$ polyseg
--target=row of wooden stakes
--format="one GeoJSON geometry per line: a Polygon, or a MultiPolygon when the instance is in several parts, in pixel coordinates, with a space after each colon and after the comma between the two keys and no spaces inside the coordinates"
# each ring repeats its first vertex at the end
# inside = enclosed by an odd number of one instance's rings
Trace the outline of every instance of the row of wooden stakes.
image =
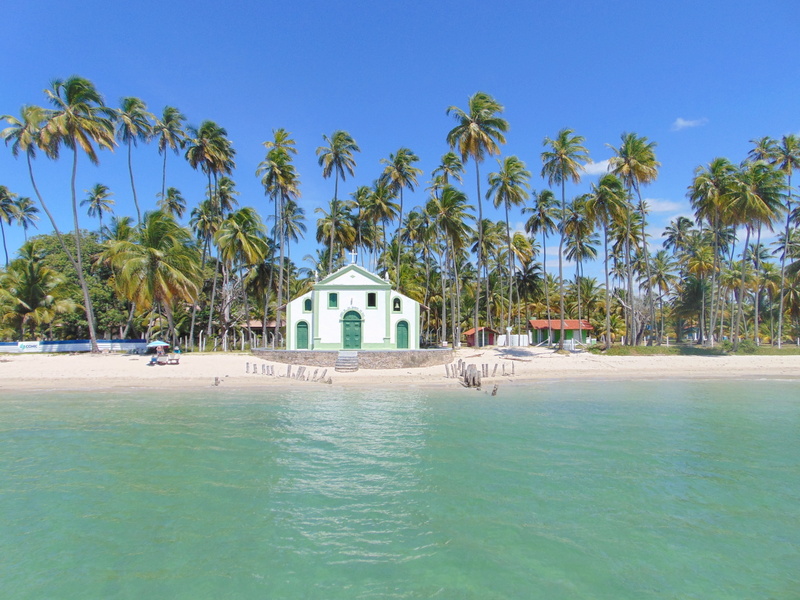
{"type": "MultiPolygon", "coordinates": [[[[293,365],[288,364],[285,375],[276,375],[279,377],[284,377],[301,381],[308,381],[332,384],[332,377],[326,377],[327,373],[327,369],[323,369],[321,373],[319,368],[315,369],[312,374],[310,370],[306,371],[306,366],[299,366],[296,371],[293,371],[293,365]]],[[[261,363],[261,374],[276,377],[275,366],[261,363]]],[[[252,363],[252,374],[258,374],[258,369],[259,363],[252,363]]],[[[251,364],[247,362],[245,371],[247,375],[251,372],[251,364]]]]}

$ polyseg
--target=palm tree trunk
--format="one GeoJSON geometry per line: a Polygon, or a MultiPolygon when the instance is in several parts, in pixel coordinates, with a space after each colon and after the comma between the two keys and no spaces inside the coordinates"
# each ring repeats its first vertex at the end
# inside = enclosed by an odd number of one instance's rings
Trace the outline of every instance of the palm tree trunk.
{"type": "Polygon", "coordinates": [[[542,261],[545,297],[548,337],[548,343],[551,347],[553,342],[552,337],[552,333],[551,312],[549,298],[549,289],[546,265],[546,237],[544,228],[542,228],[542,254],[543,252],[542,261]]]}
{"type": "Polygon", "coordinates": [[[167,147],[164,150],[164,155],[162,171],[162,180],[161,199],[163,200],[165,196],[166,173],[167,155],[167,147]]]}
{"type": "Polygon", "coordinates": [[[396,290],[400,293],[400,261],[401,263],[402,245],[401,238],[403,214],[403,187],[400,186],[399,221],[396,236],[397,234],[397,246],[396,269],[395,279],[396,281],[396,290]]]}
{"type": "Polygon", "coordinates": [[[647,342],[648,347],[653,345],[653,331],[656,325],[654,296],[652,292],[652,284],[649,260],[649,250],[647,240],[647,235],[645,230],[646,220],[646,215],[639,187],[640,186],[636,185],[637,196],[639,200],[639,209],[642,221],[641,227],[642,239],[645,267],[645,273],[647,285],[647,292],[646,296],[648,305],[650,321],[650,335],[647,342]]]}
{"type": "Polygon", "coordinates": [[[138,223],[141,227],[142,220],[136,192],[135,188],[134,177],[132,167],[132,145],[129,140],[128,144],[128,153],[127,157],[130,179],[134,202],[137,214],[138,223]]]}
{"type": "Polygon", "coordinates": [[[84,300],[85,311],[87,319],[91,349],[91,353],[98,353],[99,349],[97,345],[93,308],[86,281],[83,268],[77,199],[76,192],[77,154],[77,143],[73,138],[73,161],[71,185],[73,216],[75,231],[77,274],[84,300]]]}
{"type": "Polygon", "coordinates": [[[754,262],[755,274],[756,279],[755,283],[754,298],[754,342],[758,347],[759,343],[759,314],[760,292],[760,271],[761,265],[760,256],[758,253],[760,250],[760,242],[762,229],[762,225],[759,223],[757,235],[756,254],[754,262]]]}
{"type": "Polygon", "coordinates": [[[209,336],[211,335],[214,311],[214,305],[216,293],[218,274],[219,268],[220,268],[219,251],[217,253],[217,263],[214,268],[213,280],[212,287],[212,293],[210,301],[209,310],[209,317],[207,327],[207,331],[206,335],[209,336]]]}
{"type": "Polygon", "coordinates": [[[781,348],[782,340],[782,328],[784,312],[785,290],[785,261],[789,245],[791,229],[791,220],[792,210],[791,206],[792,202],[791,173],[789,171],[788,178],[787,216],[784,237],[784,246],[781,258],[780,276],[781,280],[778,321],[778,325],[777,344],[779,350],[781,348]]]}
{"type": "Polygon", "coordinates": [[[509,290],[508,315],[506,328],[507,336],[507,345],[510,346],[510,333],[508,328],[511,326],[512,300],[513,268],[514,270],[514,256],[512,250],[509,217],[508,202],[504,202],[505,206],[506,228],[508,248],[509,258],[509,281],[508,292],[509,290]]]}
{"type": "Polygon", "coordinates": [[[276,320],[274,332],[274,338],[277,339],[281,325],[281,308],[283,300],[284,270],[284,256],[285,248],[284,244],[285,236],[283,221],[283,202],[281,197],[281,204],[278,210],[279,220],[276,224],[279,236],[280,257],[279,264],[279,275],[276,310],[276,320]]]}
{"type": "Polygon", "coordinates": [[[628,297],[627,302],[628,320],[627,318],[628,332],[626,345],[631,346],[635,345],[637,333],[633,286],[633,270],[630,234],[631,236],[631,217],[629,212],[626,222],[626,239],[625,243],[626,261],[627,291],[628,297]]]}
{"type": "Polygon", "coordinates": [[[562,177],[562,201],[560,222],[559,263],[559,284],[560,306],[560,336],[558,350],[562,351],[564,347],[565,325],[564,320],[565,316],[564,299],[563,272],[563,248],[565,236],[564,227],[564,219],[566,214],[565,195],[565,182],[562,177]]]}
{"type": "Polygon", "coordinates": [[[605,323],[606,331],[605,350],[610,349],[612,344],[610,318],[610,296],[608,258],[608,227],[607,223],[604,223],[604,245],[605,257],[604,261],[605,283],[605,323]]]}
{"type": "Polygon", "coordinates": [[[6,243],[6,239],[2,217],[0,217],[0,232],[2,232],[2,236],[3,244],[5,255],[5,267],[8,268],[9,261],[8,258],[8,252],[6,243]]]}
{"type": "Polygon", "coordinates": [[[483,238],[482,207],[482,199],[480,191],[480,186],[479,163],[476,157],[475,163],[476,167],[476,179],[478,206],[478,243],[477,260],[475,297],[474,314],[473,318],[475,347],[482,345],[479,334],[479,320],[480,288],[480,283],[482,260],[483,238]]]}
{"type": "Polygon", "coordinates": [[[131,303],[128,318],[127,317],[125,328],[122,334],[122,339],[126,339],[132,326],[135,311],[135,307],[136,307],[135,303],[131,303]]]}
{"type": "Polygon", "coordinates": [[[441,342],[447,343],[447,309],[446,276],[445,274],[447,257],[445,253],[444,257],[440,257],[441,286],[442,288],[442,301],[441,324],[441,342]]]}
{"type": "Polygon", "coordinates": [[[749,226],[746,226],[746,237],[743,249],[742,269],[737,311],[732,330],[733,344],[733,352],[738,350],[740,336],[739,331],[743,317],[743,304],[745,292],[747,264],[746,251],[749,241],[751,231],[749,226]]]}

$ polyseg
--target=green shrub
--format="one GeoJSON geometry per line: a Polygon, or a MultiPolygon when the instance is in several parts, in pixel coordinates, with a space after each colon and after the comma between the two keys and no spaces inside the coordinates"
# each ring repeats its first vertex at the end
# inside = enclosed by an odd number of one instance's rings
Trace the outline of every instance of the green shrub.
{"type": "Polygon", "coordinates": [[[738,353],[747,354],[753,354],[757,351],[757,347],[755,343],[751,340],[742,340],[739,344],[738,349],[738,353]]]}
{"type": "Polygon", "coordinates": [[[724,339],[719,345],[725,352],[729,352],[732,350],[733,346],[732,342],[728,339],[724,339]]]}

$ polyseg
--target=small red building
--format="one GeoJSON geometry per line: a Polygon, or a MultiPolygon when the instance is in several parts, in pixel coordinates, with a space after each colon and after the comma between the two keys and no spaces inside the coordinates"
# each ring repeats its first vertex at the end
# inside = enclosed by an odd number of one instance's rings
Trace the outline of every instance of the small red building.
{"type": "Polygon", "coordinates": [[[496,344],[496,339],[500,332],[488,327],[478,327],[478,343],[476,344],[475,328],[472,328],[464,332],[466,339],[466,344],[469,346],[491,346],[496,344]]]}

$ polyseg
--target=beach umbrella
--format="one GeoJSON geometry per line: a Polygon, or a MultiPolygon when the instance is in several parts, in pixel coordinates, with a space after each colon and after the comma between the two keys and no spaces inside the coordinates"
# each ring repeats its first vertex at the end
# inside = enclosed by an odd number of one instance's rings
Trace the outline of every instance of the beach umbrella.
{"type": "Polygon", "coordinates": [[[165,342],[156,340],[158,341],[153,341],[147,344],[147,348],[161,347],[168,346],[169,346],[169,344],[165,342]]]}

